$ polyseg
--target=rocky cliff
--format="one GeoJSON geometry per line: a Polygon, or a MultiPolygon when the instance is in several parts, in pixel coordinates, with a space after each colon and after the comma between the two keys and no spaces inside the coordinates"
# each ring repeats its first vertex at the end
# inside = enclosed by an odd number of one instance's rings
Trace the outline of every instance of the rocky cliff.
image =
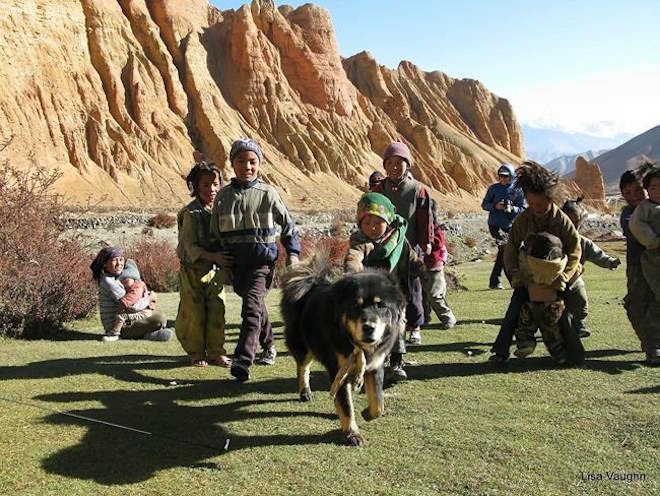
{"type": "Polygon", "coordinates": [[[277,186],[293,208],[318,209],[352,207],[371,170],[381,167],[380,155],[390,140],[406,140],[414,154],[413,174],[433,188],[435,196],[452,200],[452,206],[475,206],[501,160],[517,162],[523,154],[520,129],[509,102],[490,93],[478,80],[456,80],[440,72],[424,72],[408,61],[393,70],[382,67],[366,52],[341,60],[328,11],[310,4],[294,9],[287,6],[276,8],[271,0],[257,0],[236,10],[219,11],[202,0],[0,0],[0,52],[5,63],[0,65],[0,142],[14,137],[0,156],[20,168],[35,166],[63,171],[57,186],[71,204],[178,206],[188,197],[183,179],[192,164],[195,149],[222,165],[225,179],[232,176],[226,155],[231,141],[248,135],[260,141],[266,157],[262,175],[277,186]]]}

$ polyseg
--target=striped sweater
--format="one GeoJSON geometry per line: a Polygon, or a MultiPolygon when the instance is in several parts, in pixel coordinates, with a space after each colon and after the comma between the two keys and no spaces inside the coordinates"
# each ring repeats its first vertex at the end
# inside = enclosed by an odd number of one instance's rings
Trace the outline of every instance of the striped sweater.
{"type": "Polygon", "coordinates": [[[216,197],[211,218],[211,236],[233,255],[234,265],[251,266],[273,263],[278,258],[277,237],[277,225],[282,229],[280,239],[287,253],[298,255],[300,251],[299,233],[280,196],[275,188],[256,179],[248,184],[242,184],[234,178],[229,185],[225,186],[216,197]]]}

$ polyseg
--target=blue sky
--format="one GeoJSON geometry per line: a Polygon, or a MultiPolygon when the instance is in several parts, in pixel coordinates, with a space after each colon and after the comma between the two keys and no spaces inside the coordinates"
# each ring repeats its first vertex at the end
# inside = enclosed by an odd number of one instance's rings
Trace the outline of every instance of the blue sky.
{"type": "MultiPolygon", "coordinates": [[[[326,8],[331,14],[341,55],[346,57],[363,50],[371,52],[379,63],[394,69],[402,59],[409,60],[425,70],[440,70],[452,77],[479,79],[493,92],[510,100],[520,121],[534,125],[608,136],[621,132],[637,134],[660,123],[660,0],[599,0],[538,2],[517,0],[488,1],[484,0],[447,1],[439,0],[315,0],[316,4],[326,8]]],[[[238,7],[246,2],[230,0],[212,0],[212,4],[222,9],[238,7]]],[[[295,7],[307,2],[300,1],[276,2],[278,6],[287,3],[295,7]]]]}

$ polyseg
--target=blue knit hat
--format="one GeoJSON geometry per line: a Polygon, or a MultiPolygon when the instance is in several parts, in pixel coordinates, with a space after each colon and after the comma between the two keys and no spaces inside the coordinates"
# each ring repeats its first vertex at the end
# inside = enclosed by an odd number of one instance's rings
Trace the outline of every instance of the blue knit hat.
{"type": "Polygon", "coordinates": [[[234,141],[231,147],[230,154],[229,158],[231,163],[241,152],[247,151],[251,151],[255,153],[259,158],[259,162],[263,162],[263,154],[258,144],[254,141],[248,138],[245,138],[234,141]]]}
{"type": "Polygon", "coordinates": [[[139,270],[134,260],[130,259],[127,259],[124,268],[118,278],[120,280],[126,279],[128,278],[136,280],[140,280],[141,279],[140,275],[139,270]]]}

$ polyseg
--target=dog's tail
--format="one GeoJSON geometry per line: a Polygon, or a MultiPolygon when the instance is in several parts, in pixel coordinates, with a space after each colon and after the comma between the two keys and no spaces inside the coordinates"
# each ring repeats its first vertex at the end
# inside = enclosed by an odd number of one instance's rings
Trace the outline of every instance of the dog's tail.
{"type": "Polygon", "coordinates": [[[325,250],[320,250],[306,260],[295,265],[287,270],[283,277],[282,284],[282,304],[283,308],[290,306],[296,306],[302,302],[307,294],[316,286],[332,284],[335,269],[331,265],[329,251],[325,250]]]}

